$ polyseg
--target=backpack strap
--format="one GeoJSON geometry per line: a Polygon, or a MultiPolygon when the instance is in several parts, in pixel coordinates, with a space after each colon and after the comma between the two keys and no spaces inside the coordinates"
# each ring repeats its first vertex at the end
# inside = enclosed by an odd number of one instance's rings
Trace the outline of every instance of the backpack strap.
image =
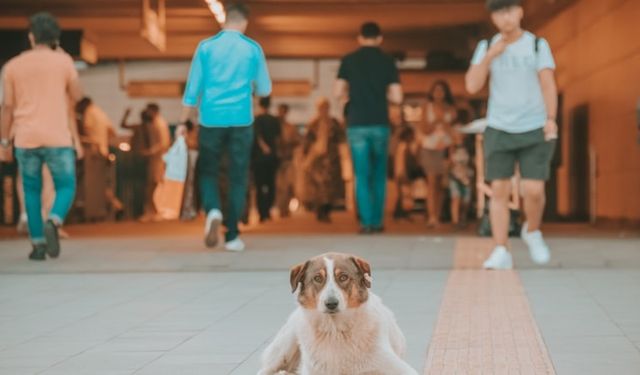
{"type": "Polygon", "coordinates": [[[489,39],[484,39],[485,42],[486,40],[487,46],[487,52],[491,46],[492,42],[492,39],[494,38],[487,38],[489,39]]]}
{"type": "MultiPolygon", "coordinates": [[[[538,54],[539,50],[539,45],[541,38],[537,36],[536,36],[534,40],[534,51],[536,55],[538,54]]],[[[484,39],[487,43],[487,52],[491,46],[491,43],[493,38],[484,39]]]]}

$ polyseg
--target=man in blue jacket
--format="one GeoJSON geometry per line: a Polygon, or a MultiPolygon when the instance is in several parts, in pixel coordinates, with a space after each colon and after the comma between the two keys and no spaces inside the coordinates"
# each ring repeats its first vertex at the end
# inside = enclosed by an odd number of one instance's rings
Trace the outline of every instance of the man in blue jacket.
{"type": "Polygon", "coordinates": [[[196,106],[199,111],[199,130],[200,186],[203,205],[206,213],[205,240],[206,247],[215,247],[218,242],[218,228],[223,223],[227,230],[225,237],[225,249],[229,251],[242,251],[246,247],[239,237],[238,222],[246,204],[246,193],[248,186],[248,171],[253,139],[253,112],[252,108],[253,94],[263,97],[270,95],[272,86],[267,68],[265,56],[259,44],[244,35],[248,22],[248,9],[240,3],[232,3],[226,6],[226,20],[222,31],[216,35],[200,42],[193,57],[183,99],[184,107],[177,134],[187,133],[185,124],[196,106]],[[218,175],[220,164],[225,152],[228,156],[229,192],[223,218],[218,175]]]}

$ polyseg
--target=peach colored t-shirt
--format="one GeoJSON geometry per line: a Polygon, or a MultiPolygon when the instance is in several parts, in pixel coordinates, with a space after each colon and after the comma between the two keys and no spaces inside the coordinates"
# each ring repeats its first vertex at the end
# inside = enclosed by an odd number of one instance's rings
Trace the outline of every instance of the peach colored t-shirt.
{"type": "Polygon", "coordinates": [[[69,127],[69,114],[68,93],[71,83],[79,78],[71,57],[62,51],[45,48],[37,48],[22,53],[9,61],[4,67],[4,82],[5,88],[9,88],[12,95],[5,97],[5,102],[13,107],[13,125],[14,143],[16,147],[23,148],[54,147],[69,147],[73,146],[71,131],[69,127]]]}

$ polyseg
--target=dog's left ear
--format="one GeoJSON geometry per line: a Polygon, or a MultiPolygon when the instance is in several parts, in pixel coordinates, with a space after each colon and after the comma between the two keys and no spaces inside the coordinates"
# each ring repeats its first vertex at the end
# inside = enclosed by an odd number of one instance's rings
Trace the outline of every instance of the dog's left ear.
{"type": "Polygon", "coordinates": [[[290,278],[290,282],[292,290],[292,293],[294,293],[298,287],[299,283],[303,280],[309,261],[306,262],[298,265],[297,265],[292,268],[291,267],[290,278]]]}
{"type": "Polygon", "coordinates": [[[358,269],[363,275],[363,277],[362,282],[365,287],[370,288],[371,288],[371,280],[372,282],[371,273],[371,268],[369,263],[365,260],[361,258],[353,256],[351,259],[358,269]]]}

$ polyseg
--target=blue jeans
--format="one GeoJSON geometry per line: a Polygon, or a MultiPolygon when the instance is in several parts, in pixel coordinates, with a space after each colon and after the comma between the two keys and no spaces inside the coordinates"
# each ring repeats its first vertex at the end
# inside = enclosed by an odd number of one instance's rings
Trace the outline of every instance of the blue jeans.
{"type": "Polygon", "coordinates": [[[388,125],[370,125],[368,126],[352,126],[347,129],[347,133],[352,155],[354,168],[356,192],[356,201],[362,227],[379,228],[383,227],[386,188],[388,148],[390,133],[388,125]]]}
{"type": "Polygon", "coordinates": [[[207,127],[201,126],[199,130],[199,174],[201,194],[203,207],[206,213],[214,209],[221,210],[224,214],[223,219],[227,232],[224,239],[228,242],[238,237],[239,233],[238,223],[244,211],[247,195],[249,167],[251,152],[254,140],[252,126],[238,127],[207,127]],[[226,179],[228,183],[226,187],[227,199],[228,204],[223,206],[220,193],[221,187],[221,179],[226,179]],[[226,175],[220,175],[222,160],[226,161],[226,175]]]}
{"type": "Polygon", "coordinates": [[[32,149],[16,148],[16,157],[23,182],[26,212],[28,217],[28,225],[30,237],[33,243],[45,243],[41,198],[42,188],[42,173],[43,165],[46,164],[52,176],[56,193],[49,219],[62,223],[66,217],[73,203],[76,189],[75,152],[73,148],[67,147],[54,148],[43,147],[32,149]]]}

